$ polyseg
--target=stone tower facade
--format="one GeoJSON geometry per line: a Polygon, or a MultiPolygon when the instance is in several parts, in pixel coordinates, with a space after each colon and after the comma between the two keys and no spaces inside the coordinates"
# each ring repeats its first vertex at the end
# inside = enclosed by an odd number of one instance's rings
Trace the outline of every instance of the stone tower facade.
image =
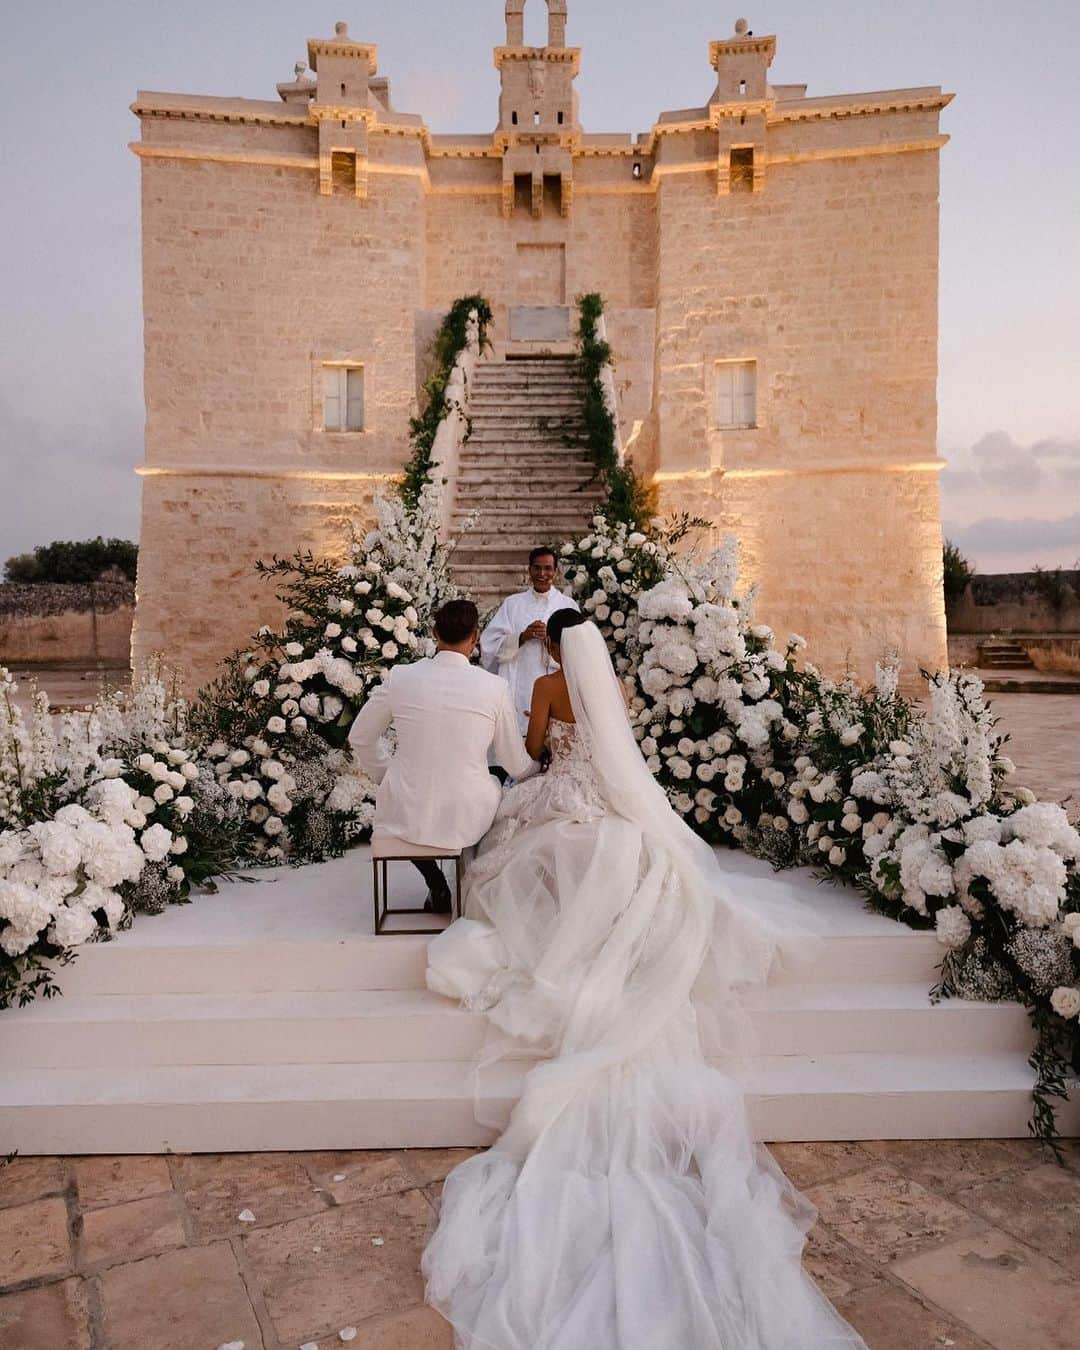
{"type": "Polygon", "coordinates": [[[310,40],[306,60],[270,101],[141,92],[133,108],[141,123],[143,255],[147,424],[135,659],[159,652],[197,683],[261,624],[282,619],[251,564],[299,548],[339,552],[348,520],[368,517],[374,492],[402,469],[428,343],[440,316],[457,296],[481,291],[495,308],[494,358],[568,350],[573,297],[591,290],[604,295],[617,368],[622,429],[638,467],[658,484],[664,509],[693,511],[741,539],[744,577],[758,585],[758,614],[779,630],[805,633],[819,666],[867,673],[886,652],[902,652],[909,669],[945,664],[936,430],[939,115],[951,97],[934,87],[808,97],[804,85],[771,83],[776,38],[755,36],[741,19],[733,36],[709,44],[713,92],[703,104],[662,113],[648,133],[590,133],[581,127],[575,89],[582,53],[566,44],[566,0],[549,0],[547,45],[525,45],[523,0],[507,0],[505,44],[494,51],[501,82],[497,127],[491,135],[443,135],[394,105],[373,44],[353,39],[342,22],[332,38],[310,40]]]}

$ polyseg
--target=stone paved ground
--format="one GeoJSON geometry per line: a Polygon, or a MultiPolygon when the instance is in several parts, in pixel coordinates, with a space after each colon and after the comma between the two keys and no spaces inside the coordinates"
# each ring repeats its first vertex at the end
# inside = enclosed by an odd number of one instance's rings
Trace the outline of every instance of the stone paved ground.
{"type": "MultiPolygon", "coordinates": [[[[358,1350],[452,1350],[449,1329],[423,1302],[417,1261],[436,1214],[443,1177],[466,1150],[17,1160],[0,1169],[0,1297],[0,1346],[5,1350],[208,1350],[242,1341],[246,1350],[327,1350],[346,1341],[358,1350]]],[[[821,1218],[808,1243],[807,1269],[874,1350],[1073,1350],[1080,1297],[1080,1145],[1068,1144],[1063,1169],[1026,1141],[781,1145],[771,1150],[792,1179],[817,1205],[821,1218]]]]}

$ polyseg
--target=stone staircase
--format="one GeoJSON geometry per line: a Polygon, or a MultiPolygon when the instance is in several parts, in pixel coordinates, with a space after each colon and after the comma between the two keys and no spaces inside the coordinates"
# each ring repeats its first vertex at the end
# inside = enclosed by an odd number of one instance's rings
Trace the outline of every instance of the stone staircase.
{"type": "Polygon", "coordinates": [[[1009,638],[991,638],[979,644],[979,669],[999,670],[1012,669],[1034,669],[1034,664],[1023,645],[1017,640],[1009,638]]]}
{"type": "Polygon", "coordinates": [[[473,596],[483,613],[525,584],[528,552],[537,544],[558,544],[586,533],[595,506],[603,495],[587,451],[581,446],[583,389],[574,357],[554,357],[485,362],[477,366],[469,398],[471,433],[460,454],[456,492],[451,515],[451,538],[461,538],[454,556],[454,579],[473,596]],[[462,535],[470,515],[476,522],[462,535]]]}
{"type": "MultiPolygon", "coordinates": [[[[360,850],[326,864],[259,875],[259,885],[229,886],[153,918],[141,917],[113,942],[88,945],[59,977],[64,996],[0,1012],[0,1135],[5,1151],[39,1154],[259,1151],[480,1145],[492,1136],[475,1118],[476,1060],[488,1038],[486,1021],[425,989],[425,936],[373,936],[368,852],[360,850]]],[[[821,888],[806,870],[776,874],[761,861],[723,850],[720,864],[740,899],[750,906],[780,891],[814,912],[824,932],[810,965],[778,976],[747,1000],[757,1046],[746,1072],[749,1104],[757,1136],[773,1141],[1025,1136],[1031,1108],[1030,1027],[1021,1006],[929,999],[942,952],[932,932],[917,932],[866,911],[856,893],[821,888]]],[[[479,1082],[484,1117],[514,1102],[530,1062],[527,1056],[485,1071],[479,1082]]],[[[403,865],[392,878],[397,905],[422,897],[421,878],[403,865]]],[[[1061,1108],[1059,1124],[1066,1135],[1080,1128],[1080,1101],[1061,1108]]]]}

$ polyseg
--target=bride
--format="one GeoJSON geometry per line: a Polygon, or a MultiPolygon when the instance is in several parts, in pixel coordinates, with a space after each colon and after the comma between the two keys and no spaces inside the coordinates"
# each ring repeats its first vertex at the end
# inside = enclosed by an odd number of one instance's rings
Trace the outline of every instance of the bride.
{"type": "Polygon", "coordinates": [[[467,877],[466,916],[430,943],[429,987],[484,1011],[512,1048],[548,1057],[530,1071],[507,1128],[489,1152],[469,1158],[446,1179],[440,1223],[422,1258],[428,1299],[453,1325],[462,1350],[865,1350],[864,1344],[801,1271],[801,1246],[815,1216],[763,1149],[754,1148],[735,1079],[705,1063],[698,1027],[711,1000],[725,1005],[711,1023],[709,1051],[731,1050],[735,987],[763,980],[781,943],[792,939],[792,914],[743,910],[727,892],[712,850],[682,822],[645,766],[629,726],[622,691],[598,628],[574,611],[561,611],[548,622],[549,650],[561,671],[537,683],[528,736],[530,753],[550,749],[550,771],[510,789],[467,877]]]}

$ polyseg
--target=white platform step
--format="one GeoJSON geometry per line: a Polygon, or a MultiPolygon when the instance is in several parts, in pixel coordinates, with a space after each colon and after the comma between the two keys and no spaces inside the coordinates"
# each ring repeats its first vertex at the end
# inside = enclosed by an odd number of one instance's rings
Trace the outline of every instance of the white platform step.
{"type": "MultiPolygon", "coordinates": [[[[9,1068],[63,1068],[133,1066],[412,1062],[428,1059],[435,1044],[444,1060],[470,1060],[483,1049],[488,1025],[482,1014],[469,1013],[424,989],[206,994],[118,994],[74,995],[13,1010],[0,1021],[0,1063],[9,1068]]],[[[936,1007],[917,983],[857,986],[816,982],[803,985],[775,985],[749,999],[754,1045],[761,1056],[869,1053],[886,1044],[895,1053],[920,1054],[928,1045],[941,1052],[967,1052],[974,1046],[1026,1053],[1032,1039],[1025,1011],[1017,1004],[987,1005],[950,1000],[936,1007]]]]}
{"type": "MultiPolygon", "coordinates": [[[[367,852],[359,850],[324,866],[263,874],[257,885],[235,884],[154,918],[141,918],[114,942],[90,946],[60,975],[64,996],[0,1014],[0,1140],[24,1153],[423,1146],[483,1143],[487,1134],[474,1120],[472,1061],[487,1036],[485,1020],[429,993],[424,986],[425,936],[373,937],[367,852]]],[[[755,1127],[768,1140],[1025,1135],[1030,1111],[1029,1029],[1020,1007],[947,1001],[934,1007],[927,997],[941,953],[935,939],[867,912],[851,892],[820,886],[805,872],[777,873],[740,853],[719,854],[733,891],[749,906],[781,893],[818,915],[825,932],[810,965],[783,973],[746,999],[758,1047],[747,1076],[755,1127]]],[[[513,1100],[526,1063],[501,1065],[483,1085],[495,1103],[513,1100]]],[[[404,866],[393,875],[402,902],[418,899],[423,889],[419,876],[404,866]]],[[[1061,1116],[1063,1131],[1077,1132],[1076,1107],[1061,1116]]]]}
{"type": "MultiPolygon", "coordinates": [[[[117,1069],[21,1070],[5,1073],[0,1104],[0,1132],[7,1145],[27,1154],[269,1151],[483,1145],[493,1132],[476,1122],[475,1069],[470,1065],[442,1060],[395,1064],[117,1069]]],[[[1032,1074],[1022,1053],[894,1055],[875,1054],[769,1058],[756,1063],[746,1079],[748,1107],[756,1137],[771,1141],[828,1139],[1006,1137],[1026,1135],[1032,1074]]],[[[506,1063],[484,1075],[481,1114],[486,1118],[507,1113],[528,1066],[506,1063]]],[[[1063,1114],[1063,1129],[1074,1133],[1078,1123],[1075,1107],[1063,1114]]]]}

